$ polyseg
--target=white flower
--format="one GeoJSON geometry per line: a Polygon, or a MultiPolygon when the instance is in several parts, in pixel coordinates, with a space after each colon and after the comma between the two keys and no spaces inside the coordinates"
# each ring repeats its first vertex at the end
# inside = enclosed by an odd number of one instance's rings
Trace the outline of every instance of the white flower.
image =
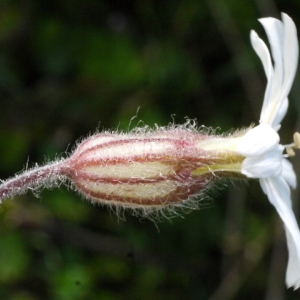
{"type": "Polygon", "coordinates": [[[252,45],[263,64],[267,79],[267,84],[260,119],[260,124],[247,132],[238,145],[237,149],[238,153],[246,157],[242,164],[241,172],[248,177],[253,178],[259,178],[260,184],[264,192],[268,197],[270,202],[274,206],[285,225],[289,258],[286,276],[286,283],[288,287],[293,287],[296,289],[300,287],[300,234],[298,225],[292,209],[290,187],[296,188],[296,177],[291,164],[286,158],[289,154],[293,154],[292,148],[299,147],[299,134],[296,133],[293,144],[286,146],[279,144],[280,139],[277,132],[280,128],[280,123],[285,115],[288,107],[288,96],[295,76],[298,60],[298,42],[295,24],[289,16],[282,14],[282,21],[272,18],[264,18],[260,20],[267,34],[269,41],[274,63],[273,67],[271,57],[267,47],[254,31],[251,32],[251,39],[252,45]],[[285,148],[288,154],[283,154],[285,148]]]}

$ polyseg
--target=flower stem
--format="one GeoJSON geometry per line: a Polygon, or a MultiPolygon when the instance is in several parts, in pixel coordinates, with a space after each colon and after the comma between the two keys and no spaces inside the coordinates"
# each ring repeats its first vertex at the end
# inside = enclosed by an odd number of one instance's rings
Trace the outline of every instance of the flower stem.
{"type": "Polygon", "coordinates": [[[26,193],[30,189],[37,194],[39,190],[44,187],[51,188],[57,186],[64,181],[65,177],[63,173],[64,160],[62,160],[57,162],[51,163],[40,167],[36,167],[32,169],[26,170],[22,173],[17,175],[14,177],[0,182],[0,201],[1,201],[7,198],[11,198],[15,196],[26,193]]]}

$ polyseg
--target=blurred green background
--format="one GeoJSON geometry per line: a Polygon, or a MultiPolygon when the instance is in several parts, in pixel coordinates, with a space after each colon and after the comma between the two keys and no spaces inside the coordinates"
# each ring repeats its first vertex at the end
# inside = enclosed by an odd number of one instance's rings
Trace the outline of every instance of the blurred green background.
{"type": "MultiPolygon", "coordinates": [[[[71,150],[77,139],[99,129],[113,128],[127,129],[140,121],[148,125],[166,125],[170,122],[183,123],[187,116],[208,127],[219,128],[219,133],[249,125],[258,121],[266,82],[261,63],[250,46],[249,31],[254,28],[265,40],[265,34],[257,18],[269,16],[280,17],[280,10],[288,13],[300,29],[300,1],[246,0],[127,1],[67,0],[42,1],[32,0],[0,0],[0,178],[5,179],[26,167],[62,156],[71,150]]],[[[226,182],[222,190],[212,196],[211,204],[192,213],[156,224],[148,220],[135,218],[125,213],[126,220],[119,219],[104,207],[96,207],[81,199],[77,194],[63,187],[52,191],[43,191],[39,199],[29,193],[4,202],[0,207],[0,299],[25,300],[46,299],[71,300],[82,299],[100,300],[131,299],[212,299],[300,299],[300,292],[286,289],[284,282],[287,259],[286,243],[282,223],[255,180],[248,183],[226,182]]],[[[300,127],[300,79],[298,74],[292,91],[290,108],[280,131],[283,143],[290,143],[293,132],[300,127]]],[[[293,193],[295,210],[299,221],[299,191],[293,193]]],[[[291,161],[300,175],[300,160],[296,158],[291,161]]]]}

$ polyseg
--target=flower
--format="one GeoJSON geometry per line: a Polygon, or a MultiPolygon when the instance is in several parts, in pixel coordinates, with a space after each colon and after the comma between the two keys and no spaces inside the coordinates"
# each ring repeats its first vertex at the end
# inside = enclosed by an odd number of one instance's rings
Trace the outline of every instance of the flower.
{"type": "Polygon", "coordinates": [[[299,134],[295,134],[294,143],[290,145],[286,146],[279,144],[280,139],[277,132],[280,128],[280,123],[285,115],[288,107],[288,96],[295,76],[298,60],[298,42],[295,24],[289,16],[282,14],[282,22],[273,18],[265,18],[260,20],[266,31],[271,47],[274,63],[274,67],[272,66],[271,57],[267,47],[254,31],[251,32],[251,40],[253,47],[261,60],[268,80],[262,109],[260,119],[260,124],[247,132],[243,137],[237,147],[237,152],[246,157],[242,164],[241,172],[248,177],[253,178],[259,178],[261,187],[271,203],[275,207],[285,226],[287,242],[289,254],[289,258],[286,276],[286,283],[288,287],[293,287],[296,289],[300,287],[300,234],[296,219],[292,209],[290,187],[296,188],[296,176],[291,164],[282,153],[286,148],[288,154],[293,154],[292,147],[299,147],[299,134]]]}
{"type": "Polygon", "coordinates": [[[136,214],[148,217],[154,212],[165,214],[165,208],[173,213],[175,207],[195,209],[199,197],[219,178],[258,178],[264,193],[275,208],[285,225],[289,257],[286,278],[287,287],[300,288],[300,231],[292,208],[290,187],[296,188],[296,176],[292,166],[287,157],[294,155],[294,148],[300,148],[300,133],[294,133],[294,142],[288,145],[281,145],[278,133],[280,123],[285,115],[288,107],[288,96],[295,76],[298,60],[298,43],[295,25],[290,17],[282,13],[282,22],[273,18],[265,18],[260,20],[266,31],[270,43],[274,66],[268,48],[255,32],[251,31],[251,41],[254,49],[262,61],[267,78],[267,85],[259,125],[242,130],[227,136],[220,136],[206,132],[202,132],[190,120],[185,125],[150,128],[137,128],[128,133],[116,132],[105,132],[92,135],[78,144],[75,150],[69,157],[53,163],[27,170],[13,178],[0,182],[0,200],[24,193],[29,189],[36,193],[44,186],[50,188],[68,181],[75,190],[92,202],[109,205],[118,212],[122,208],[129,208],[136,214]]]}

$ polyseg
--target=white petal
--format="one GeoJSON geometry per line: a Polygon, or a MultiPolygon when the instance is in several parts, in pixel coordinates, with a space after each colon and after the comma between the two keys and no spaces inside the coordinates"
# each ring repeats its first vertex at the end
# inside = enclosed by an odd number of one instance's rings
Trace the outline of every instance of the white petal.
{"type": "Polygon", "coordinates": [[[286,231],[288,249],[289,251],[289,258],[287,270],[286,275],[286,283],[288,287],[294,287],[295,289],[300,287],[300,234],[298,225],[294,214],[291,205],[290,194],[290,190],[288,185],[285,180],[281,177],[271,177],[264,179],[260,179],[260,183],[263,190],[267,195],[271,203],[276,209],[281,218],[284,223],[286,231]]]}
{"type": "Polygon", "coordinates": [[[286,182],[287,182],[290,187],[295,188],[296,188],[297,184],[297,181],[295,172],[294,172],[292,164],[286,159],[283,159],[282,162],[282,176],[286,182]]]}
{"type": "Polygon", "coordinates": [[[284,45],[283,36],[283,26],[282,22],[274,18],[264,18],[259,20],[263,26],[269,39],[273,59],[274,61],[274,80],[272,85],[272,89],[270,92],[271,101],[277,100],[277,98],[280,92],[284,74],[283,61],[283,49],[284,45]]]}
{"type": "Polygon", "coordinates": [[[278,145],[279,150],[275,149],[259,156],[253,157],[248,157],[243,161],[241,169],[241,173],[245,175],[250,178],[265,178],[273,176],[277,176],[281,175],[282,171],[282,148],[278,145]]]}
{"type": "Polygon", "coordinates": [[[264,42],[264,41],[260,39],[256,32],[253,30],[251,30],[250,34],[250,38],[252,46],[257,54],[261,60],[263,65],[266,76],[269,82],[270,78],[270,77],[273,72],[273,68],[270,54],[268,48],[264,42]]]}
{"type": "Polygon", "coordinates": [[[284,25],[284,58],[283,56],[284,64],[284,79],[281,94],[281,98],[284,99],[288,96],[296,73],[298,61],[298,45],[297,32],[296,27],[292,19],[286,14],[282,14],[282,17],[284,25]]]}
{"type": "Polygon", "coordinates": [[[267,114],[266,110],[269,105],[270,99],[270,93],[273,81],[274,73],[270,54],[269,50],[265,43],[259,38],[256,32],[252,30],[250,34],[250,38],[252,46],[262,62],[267,79],[267,85],[265,93],[264,98],[260,119],[264,121],[264,120],[268,120],[266,116],[267,114]]]}
{"type": "Polygon", "coordinates": [[[251,129],[241,138],[240,142],[237,147],[237,152],[242,155],[248,157],[261,155],[266,152],[271,150],[278,145],[279,141],[279,136],[276,131],[267,124],[263,123],[251,129]]]}
{"type": "Polygon", "coordinates": [[[278,129],[279,125],[286,113],[288,102],[287,97],[290,91],[296,72],[298,60],[298,42],[296,28],[292,19],[285,14],[282,15],[283,22],[273,18],[265,18],[260,20],[265,29],[270,43],[274,64],[274,75],[269,78],[265,94],[264,101],[260,118],[260,122],[264,122],[269,124],[274,128],[278,129]]]}

